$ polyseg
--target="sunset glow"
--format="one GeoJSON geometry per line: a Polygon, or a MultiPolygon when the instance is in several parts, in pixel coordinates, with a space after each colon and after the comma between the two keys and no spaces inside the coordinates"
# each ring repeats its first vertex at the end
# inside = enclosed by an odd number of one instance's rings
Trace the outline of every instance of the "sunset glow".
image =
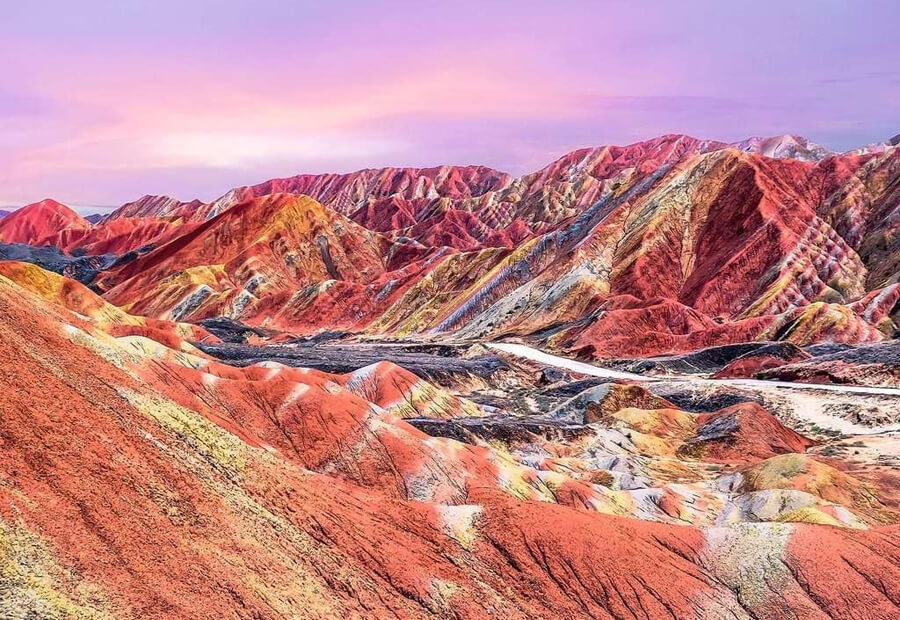
{"type": "Polygon", "coordinates": [[[831,1],[724,3],[696,0],[677,3],[567,2],[551,6],[545,2],[367,3],[344,0],[325,12],[318,3],[233,0],[194,3],[189,9],[172,0],[120,2],[85,0],[77,11],[59,10],[67,2],[3,3],[0,98],[0,203],[16,205],[50,196],[73,203],[114,206],[148,191],[209,200],[234,185],[301,172],[343,171],[381,165],[487,164],[521,174],[577,146],[630,142],[673,131],[723,140],[795,132],[840,151],[890,137],[899,131],[896,114],[900,101],[900,46],[895,33],[900,10],[895,2],[872,2],[866,11],[853,11],[854,3],[831,1]]]}

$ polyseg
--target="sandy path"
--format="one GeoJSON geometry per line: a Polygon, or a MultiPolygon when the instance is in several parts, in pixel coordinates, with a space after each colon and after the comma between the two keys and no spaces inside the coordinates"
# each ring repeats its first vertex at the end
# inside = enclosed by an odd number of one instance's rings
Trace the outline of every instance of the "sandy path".
{"type": "Polygon", "coordinates": [[[712,379],[683,375],[659,377],[646,376],[613,370],[547,353],[522,344],[508,343],[484,343],[488,348],[548,365],[595,377],[625,379],[644,382],[663,381],[684,381],[699,384],[711,384],[726,385],[763,392],[789,400],[798,419],[828,429],[847,435],[868,435],[900,431],[900,424],[876,426],[864,426],[827,412],[824,407],[830,395],[849,394],[858,394],[862,396],[891,396],[900,397],[900,388],[813,384],[747,379],[712,379]]]}

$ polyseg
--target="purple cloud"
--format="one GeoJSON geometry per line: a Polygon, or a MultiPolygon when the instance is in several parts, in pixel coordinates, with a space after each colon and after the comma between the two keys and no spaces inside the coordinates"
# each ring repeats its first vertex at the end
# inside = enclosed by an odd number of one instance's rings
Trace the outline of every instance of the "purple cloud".
{"type": "Polygon", "coordinates": [[[580,146],[628,142],[674,131],[729,141],[759,134],[800,133],[839,151],[889,137],[900,131],[900,74],[898,70],[900,3],[884,0],[861,4],[839,0],[761,1],[746,3],[687,0],[680,2],[571,1],[552,4],[535,1],[428,3],[395,0],[379,3],[345,0],[288,3],[275,0],[87,0],[77,3],[49,0],[38,3],[6,3],[0,7],[2,67],[0,71],[0,201],[22,203],[48,196],[81,204],[117,204],[149,192],[210,199],[234,185],[305,171],[348,170],[366,166],[483,163],[519,173],[538,167],[566,151],[580,146]]]}

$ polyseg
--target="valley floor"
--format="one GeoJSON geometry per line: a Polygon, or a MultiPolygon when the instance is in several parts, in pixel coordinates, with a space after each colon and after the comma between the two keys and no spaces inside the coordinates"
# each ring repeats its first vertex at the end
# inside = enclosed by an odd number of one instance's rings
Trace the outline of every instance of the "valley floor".
{"type": "Polygon", "coordinates": [[[847,435],[869,435],[900,432],[900,422],[891,424],[864,424],[856,423],[838,415],[828,413],[825,405],[831,403],[852,403],[869,402],[884,409],[890,409],[892,417],[900,419],[900,388],[877,386],[840,385],[749,379],[720,379],[687,375],[648,376],[618,371],[547,353],[523,344],[499,342],[484,344],[488,348],[583,375],[642,382],[664,381],[668,383],[682,381],[691,382],[696,389],[716,390],[716,386],[728,386],[751,391],[771,399],[787,401],[794,415],[799,422],[847,435]]]}

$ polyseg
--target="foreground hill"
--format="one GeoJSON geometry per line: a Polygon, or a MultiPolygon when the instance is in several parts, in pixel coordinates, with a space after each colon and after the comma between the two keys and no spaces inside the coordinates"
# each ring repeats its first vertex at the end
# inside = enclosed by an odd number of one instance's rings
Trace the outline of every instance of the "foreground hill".
{"type": "MultiPolygon", "coordinates": [[[[389,364],[342,376],[267,364],[235,369],[213,361],[180,339],[210,337],[186,325],[135,318],[104,302],[80,284],[20,263],[0,263],[0,386],[6,396],[0,403],[0,552],[3,558],[1,614],[52,618],[85,617],[401,617],[740,618],[890,618],[900,613],[900,534],[877,489],[802,453],[811,443],[753,404],[704,415],[690,414],[635,387],[619,386],[592,395],[589,405],[568,404],[563,415],[584,416],[582,452],[525,465],[536,447],[462,442],[426,435],[401,418],[416,415],[454,421],[480,414],[475,406],[428,387],[426,403],[443,402],[440,408],[423,408],[420,382],[389,364]],[[608,450],[643,472],[631,477],[603,468],[608,450]],[[727,526],[685,526],[719,513],[727,526]],[[715,463],[728,468],[714,485],[707,482],[715,463]],[[727,508],[711,490],[731,487],[727,508]]],[[[524,439],[554,451],[559,434],[524,439]]]]}

